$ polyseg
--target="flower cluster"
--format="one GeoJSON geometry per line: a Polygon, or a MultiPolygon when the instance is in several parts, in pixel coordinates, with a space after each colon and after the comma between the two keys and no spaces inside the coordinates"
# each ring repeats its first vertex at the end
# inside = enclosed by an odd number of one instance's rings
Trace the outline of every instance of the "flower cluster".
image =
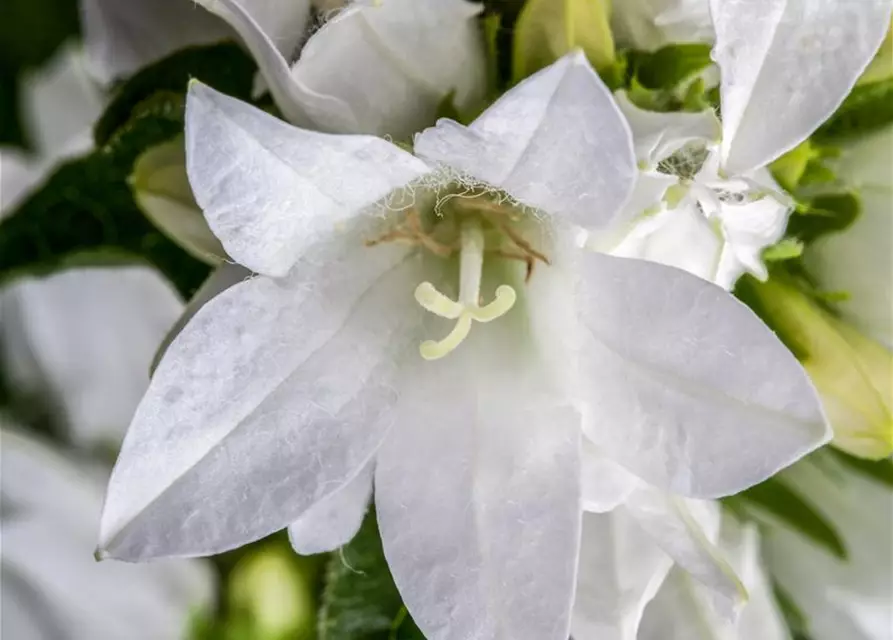
{"type": "MultiPolygon", "coordinates": [[[[2,361],[17,391],[44,398],[67,440],[83,450],[103,440],[119,447],[99,522],[98,559],[132,561],[212,556],[258,543],[283,529],[299,557],[341,551],[329,561],[350,566],[346,552],[371,529],[398,606],[344,628],[332,611],[360,605],[370,589],[351,591],[351,606],[330,570],[319,620],[320,638],[365,638],[383,632],[435,640],[883,640],[890,614],[890,452],[893,451],[890,273],[878,284],[879,261],[890,262],[890,122],[878,123],[871,99],[887,91],[893,72],[883,67],[893,0],[528,0],[519,12],[466,0],[81,0],[90,103],[74,129],[46,144],[39,159],[3,154],[13,163],[15,199],[3,205],[7,229],[51,201],[46,169],[66,157],[127,167],[117,180],[152,232],[134,244],[177,285],[187,281],[186,263],[212,272],[184,306],[162,277],[146,267],[94,266],[0,289],[2,361]],[[168,74],[206,52],[252,63],[250,86],[196,64],[177,76],[174,100],[168,74]],[[82,130],[110,94],[92,149],[82,130]]],[[[253,605],[253,636],[265,640],[299,623],[263,630],[264,603],[253,605]]],[[[90,618],[102,638],[118,619],[90,618]]],[[[87,188],[87,176],[60,199],[87,188]]]]}

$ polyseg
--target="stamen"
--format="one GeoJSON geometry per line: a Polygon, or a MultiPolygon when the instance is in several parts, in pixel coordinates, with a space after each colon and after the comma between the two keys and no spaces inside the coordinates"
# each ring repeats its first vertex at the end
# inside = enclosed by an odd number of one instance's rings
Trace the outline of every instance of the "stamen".
{"type": "Polygon", "coordinates": [[[427,360],[439,359],[453,351],[468,335],[471,329],[472,321],[489,322],[506,314],[515,304],[517,297],[515,290],[509,285],[500,285],[496,290],[494,300],[483,306],[479,306],[481,275],[484,256],[485,242],[480,219],[476,216],[469,216],[462,220],[460,228],[461,245],[460,264],[460,284],[459,301],[454,301],[440,292],[429,282],[423,282],[415,289],[415,298],[421,306],[430,312],[445,318],[458,320],[451,332],[441,341],[427,340],[420,345],[420,354],[427,360]]]}
{"type": "Polygon", "coordinates": [[[424,282],[419,284],[415,291],[415,298],[422,307],[433,314],[449,319],[456,319],[464,312],[464,306],[452,300],[440,292],[429,282],[424,282]]]}
{"type": "Polygon", "coordinates": [[[488,304],[482,307],[467,309],[467,313],[476,321],[484,323],[494,320],[504,315],[512,308],[516,301],[517,295],[514,289],[508,285],[500,285],[496,290],[494,300],[488,304]]]}
{"type": "Polygon", "coordinates": [[[420,353],[424,359],[429,360],[439,359],[447,355],[451,352],[466,338],[470,331],[472,323],[472,319],[471,315],[467,313],[463,313],[451,332],[442,340],[438,342],[437,341],[427,340],[420,345],[420,353]]]}

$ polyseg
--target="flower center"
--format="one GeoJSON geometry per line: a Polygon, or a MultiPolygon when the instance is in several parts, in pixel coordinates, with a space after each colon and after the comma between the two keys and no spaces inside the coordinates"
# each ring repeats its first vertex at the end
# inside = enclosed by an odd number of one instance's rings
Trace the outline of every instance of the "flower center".
{"type": "Polygon", "coordinates": [[[549,265],[548,258],[533,248],[513,226],[520,219],[513,210],[482,196],[471,197],[457,196],[444,201],[449,210],[449,215],[435,214],[436,223],[427,231],[417,210],[408,210],[403,221],[388,232],[376,239],[366,242],[367,247],[393,241],[410,243],[440,257],[447,258],[459,253],[459,292],[456,301],[443,293],[431,282],[425,280],[416,287],[414,297],[424,309],[438,316],[455,321],[453,328],[441,341],[427,340],[420,345],[420,355],[427,360],[441,359],[458,347],[470,332],[473,322],[490,322],[504,315],[511,310],[517,299],[516,289],[506,283],[496,287],[493,300],[483,305],[481,298],[482,273],[487,255],[502,259],[523,261],[526,265],[526,279],[530,279],[536,260],[549,265]]]}
{"type": "Polygon", "coordinates": [[[509,311],[515,303],[517,295],[513,287],[503,284],[497,287],[494,300],[484,306],[480,305],[480,285],[484,259],[485,241],[481,218],[475,215],[464,215],[460,223],[460,284],[458,301],[454,301],[442,293],[430,282],[423,282],[415,289],[415,297],[418,303],[428,311],[445,318],[457,320],[453,330],[440,341],[427,340],[420,345],[420,354],[427,360],[439,359],[453,351],[469,334],[473,321],[489,322],[500,317],[509,311]]]}

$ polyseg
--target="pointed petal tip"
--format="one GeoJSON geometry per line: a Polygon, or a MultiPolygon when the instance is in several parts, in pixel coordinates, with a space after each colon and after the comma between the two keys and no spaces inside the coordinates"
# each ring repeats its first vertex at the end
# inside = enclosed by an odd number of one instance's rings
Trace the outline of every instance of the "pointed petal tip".
{"type": "Polygon", "coordinates": [[[101,562],[110,558],[110,556],[106,550],[99,546],[97,546],[94,551],[93,555],[95,562],[101,562]]]}
{"type": "Polygon", "coordinates": [[[570,64],[584,66],[591,68],[591,65],[582,48],[577,47],[570,51],[565,57],[570,64]]]}

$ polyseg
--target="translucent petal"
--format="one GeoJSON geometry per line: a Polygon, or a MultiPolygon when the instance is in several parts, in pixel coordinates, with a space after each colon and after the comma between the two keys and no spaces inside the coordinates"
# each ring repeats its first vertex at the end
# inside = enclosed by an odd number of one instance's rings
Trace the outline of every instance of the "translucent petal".
{"type": "Polygon", "coordinates": [[[582,444],[581,475],[583,507],[588,512],[601,513],[610,511],[624,502],[629,495],[640,482],[636,476],[632,474],[597,450],[588,440],[584,439],[582,444]]]}
{"type": "Polygon", "coordinates": [[[178,319],[173,324],[158,347],[152,361],[150,373],[154,373],[161,359],[169,346],[192,318],[206,303],[222,292],[234,285],[251,277],[252,273],[240,265],[231,263],[224,263],[215,269],[202,284],[189,301],[178,319]]]}
{"type": "Polygon", "coordinates": [[[676,493],[703,498],[730,494],[759,482],[825,442],[830,434],[816,393],[797,360],[753,312],[718,287],[677,269],[647,262],[590,253],[582,256],[577,290],[579,315],[583,327],[581,368],[592,418],[583,426],[598,448],[650,483],[676,493]]]}
{"type": "Polygon", "coordinates": [[[228,38],[231,34],[226,25],[191,2],[180,0],[134,0],[124,3],[114,0],[83,0],[80,4],[85,49],[92,74],[104,85],[127,76],[150,63],[186,46],[211,43],[228,38]]]}
{"type": "Polygon", "coordinates": [[[134,418],[112,476],[101,525],[100,546],[105,555],[134,560],[163,556],[209,554],[241,545],[289,525],[317,503],[354,477],[372,456],[392,424],[390,412],[396,398],[393,378],[405,354],[417,355],[416,325],[421,312],[410,293],[417,280],[417,264],[395,245],[364,249],[362,230],[354,230],[304,256],[294,274],[285,280],[256,277],[230,287],[201,308],[169,347],[134,418]]]}
{"type": "MultiPolygon", "coordinates": [[[[315,128],[313,119],[308,112],[308,106],[335,111],[343,111],[346,107],[336,96],[317,96],[292,80],[290,73],[289,57],[294,46],[287,50],[280,47],[274,33],[263,25],[258,19],[257,11],[252,11],[252,5],[258,4],[257,0],[197,0],[195,1],[230,25],[243,41],[253,56],[276,104],[286,119],[296,125],[315,128]]],[[[301,23],[288,41],[297,44],[297,39],[304,35],[304,27],[309,9],[309,0],[297,0],[292,6],[303,11],[301,23]]],[[[348,128],[343,131],[356,132],[348,128]]]]}
{"type": "Polygon", "coordinates": [[[283,277],[304,251],[355,217],[429,170],[424,163],[383,139],[366,136],[337,136],[298,129],[253,107],[226,96],[196,81],[189,88],[186,118],[187,171],[196,198],[210,226],[233,260],[260,274],[283,277]]]}
{"type": "Polygon", "coordinates": [[[508,193],[524,203],[583,226],[603,227],[612,219],[629,196],[637,173],[629,129],[608,90],[581,53],[573,53],[529,77],[501,97],[467,128],[446,118],[415,137],[415,151],[419,156],[446,166],[508,193]]]}
{"type": "Polygon", "coordinates": [[[702,0],[625,0],[612,7],[612,27],[619,44],[642,50],[653,51],[670,44],[697,42],[713,42],[713,33],[708,4],[702,0]]]}
{"type": "Polygon", "coordinates": [[[462,111],[477,107],[486,89],[486,64],[482,37],[477,19],[482,6],[462,0],[384,0],[368,4],[359,3],[339,13],[310,38],[291,72],[292,80],[309,92],[304,102],[317,128],[334,131],[383,135],[406,138],[432,123],[444,101],[450,95],[455,106],[462,111]],[[337,97],[342,107],[335,111],[318,101],[318,97],[337,97]]]}
{"type": "Polygon", "coordinates": [[[609,514],[584,514],[580,562],[573,616],[572,633],[574,640],[600,640],[604,638],[615,640],[636,640],[639,623],[646,604],[654,597],[672,565],[672,561],[644,532],[622,507],[609,514]]]}
{"type": "Polygon", "coordinates": [[[732,0],[710,0],[711,13],[716,33],[716,43],[713,54],[721,70],[721,95],[723,119],[723,163],[727,172],[733,175],[766,165],[807,138],[842,102],[877,51],[889,27],[893,4],[888,0],[862,0],[858,2],[842,2],[838,0],[757,0],[751,3],[732,0]]]}
{"type": "Polygon", "coordinates": [[[690,142],[699,141],[705,144],[719,141],[721,134],[721,124],[714,111],[710,109],[695,113],[683,112],[658,112],[641,109],[631,102],[624,91],[619,91],[615,95],[618,106],[626,118],[632,131],[637,162],[644,163],[650,168],[656,167],[657,163],[671,155],[690,142]]]}
{"type": "Polygon", "coordinates": [[[789,640],[790,636],[772,592],[772,586],[761,565],[757,532],[753,525],[743,526],[730,517],[723,517],[719,549],[741,577],[751,597],[739,616],[731,618],[718,612],[709,592],[680,567],[674,568],[655,598],[645,609],[639,638],[643,640],[749,640],[758,638],[762,640],[789,640]]]}
{"type": "Polygon", "coordinates": [[[289,540],[296,552],[302,555],[309,555],[331,551],[348,543],[359,530],[371,498],[374,464],[370,462],[350,481],[338,490],[313,506],[300,518],[288,527],[289,540]]]}
{"type": "Polygon", "coordinates": [[[212,603],[215,586],[210,567],[199,561],[170,561],[137,566],[118,563],[96,563],[91,554],[95,539],[95,526],[102,504],[102,473],[98,469],[76,465],[41,443],[9,429],[5,423],[0,438],[2,456],[4,520],[3,524],[2,629],[4,637],[27,640],[26,629],[39,629],[36,639],[63,637],[78,640],[125,637],[137,640],[178,637],[192,616],[212,603]]]}
{"type": "Polygon", "coordinates": [[[579,415],[544,378],[529,349],[519,348],[524,315],[513,311],[497,321],[475,327],[465,342],[446,358],[430,362],[417,359],[418,366],[408,371],[396,419],[397,425],[378,455],[375,482],[375,501],[384,550],[392,573],[409,612],[428,639],[485,638],[496,640],[567,640],[580,537],[579,415]]]}
{"type": "Polygon", "coordinates": [[[149,366],[158,345],[183,309],[183,303],[167,281],[149,267],[93,267],[67,270],[44,278],[25,278],[5,287],[0,296],[0,359],[10,385],[19,392],[33,395],[53,417],[68,428],[70,439],[82,446],[110,445],[116,448],[149,382],[149,366]]]}
{"type": "Polygon", "coordinates": [[[639,219],[622,239],[614,244],[607,252],[614,256],[629,258],[638,258],[669,266],[677,267],[709,281],[715,281],[725,242],[709,223],[692,199],[687,199],[674,208],[665,207],[657,213],[639,219]]]}
{"type": "Polygon", "coordinates": [[[710,529],[719,530],[719,505],[710,503],[688,505],[683,500],[642,484],[626,500],[624,508],[632,518],[674,562],[707,589],[706,597],[715,611],[725,619],[733,621],[748,594],[733,569],[710,540],[710,529]],[[696,515],[699,511],[715,521],[701,523],[696,515]]]}

